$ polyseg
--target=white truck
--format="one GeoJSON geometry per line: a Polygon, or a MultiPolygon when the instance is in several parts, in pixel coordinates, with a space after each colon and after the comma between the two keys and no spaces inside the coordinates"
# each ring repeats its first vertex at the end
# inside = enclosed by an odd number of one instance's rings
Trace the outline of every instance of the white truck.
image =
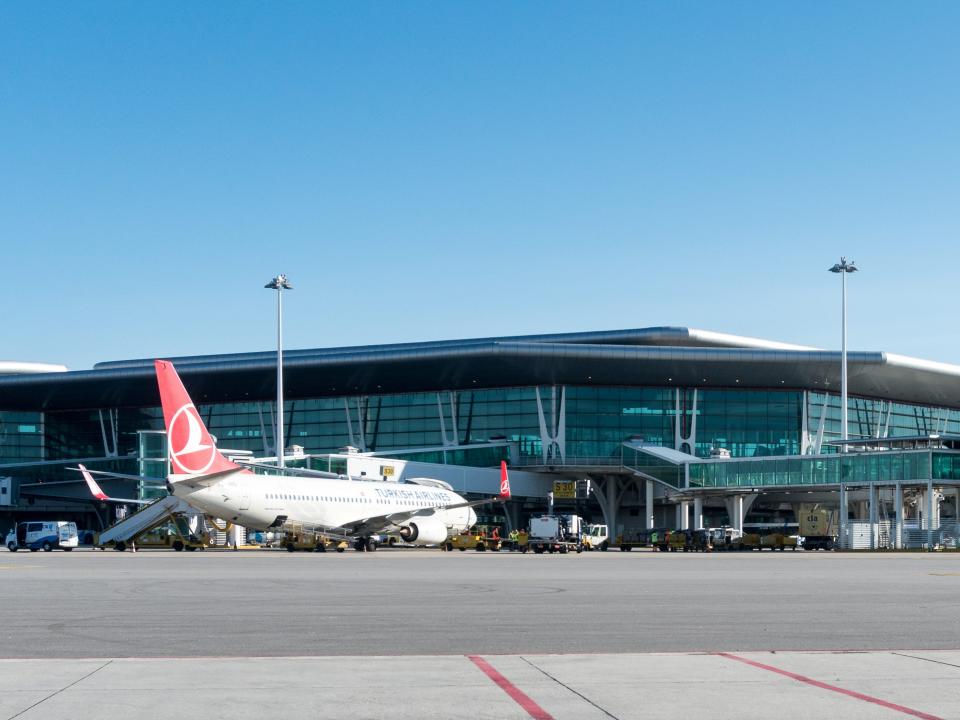
{"type": "Polygon", "coordinates": [[[20,523],[7,534],[5,541],[8,550],[15,552],[19,549],[29,549],[32,553],[42,549],[48,553],[54,549],[70,551],[79,545],[78,533],[75,523],[62,521],[29,521],[20,523]]]}
{"type": "Polygon", "coordinates": [[[589,524],[584,531],[582,540],[584,549],[606,551],[609,547],[609,535],[607,525],[603,524],[589,524]]]}
{"type": "Polygon", "coordinates": [[[531,550],[539,555],[545,552],[565,554],[572,551],[579,553],[583,550],[582,536],[583,528],[582,518],[576,515],[544,515],[531,518],[528,543],[531,550]]]}

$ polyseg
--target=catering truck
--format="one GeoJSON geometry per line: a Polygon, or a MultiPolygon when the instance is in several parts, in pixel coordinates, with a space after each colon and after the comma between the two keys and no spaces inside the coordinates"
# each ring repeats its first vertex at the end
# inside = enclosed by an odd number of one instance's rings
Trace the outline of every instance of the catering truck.
{"type": "Polygon", "coordinates": [[[8,550],[15,552],[19,549],[28,549],[32,552],[42,550],[49,552],[55,549],[70,551],[79,545],[77,529],[75,523],[62,521],[29,521],[20,523],[7,534],[5,541],[8,550]]]}
{"type": "Polygon", "coordinates": [[[583,550],[582,536],[583,528],[582,518],[576,515],[544,515],[531,518],[529,533],[529,548],[537,554],[557,552],[563,554],[573,551],[579,553],[583,550]]]}

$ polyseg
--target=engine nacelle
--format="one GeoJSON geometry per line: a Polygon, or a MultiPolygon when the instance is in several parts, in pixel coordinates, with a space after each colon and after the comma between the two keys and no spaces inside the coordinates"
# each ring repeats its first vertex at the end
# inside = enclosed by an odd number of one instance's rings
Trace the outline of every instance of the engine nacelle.
{"type": "Polygon", "coordinates": [[[436,518],[420,518],[401,527],[399,533],[400,537],[406,542],[416,542],[429,545],[439,545],[448,539],[448,533],[446,525],[436,518]]]}

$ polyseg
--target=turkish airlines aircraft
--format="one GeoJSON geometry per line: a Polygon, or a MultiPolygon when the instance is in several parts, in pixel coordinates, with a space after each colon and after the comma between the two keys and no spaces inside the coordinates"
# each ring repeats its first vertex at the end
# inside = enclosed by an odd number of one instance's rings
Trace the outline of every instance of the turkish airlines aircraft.
{"type": "Polygon", "coordinates": [[[302,526],[329,537],[352,537],[356,549],[376,550],[375,534],[395,532],[405,541],[440,545],[450,536],[467,530],[477,521],[473,506],[510,499],[510,490],[505,461],[501,465],[501,483],[499,497],[468,502],[443,481],[425,478],[394,482],[308,477],[258,475],[226,458],[219,452],[170,361],[156,360],[155,365],[167,435],[172,474],[168,478],[169,491],[205,513],[253,529],[265,529],[302,526]]]}
{"type": "Polygon", "coordinates": [[[83,464],[79,464],[78,469],[82,474],[87,484],[90,491],[94,498],[103,502],[113,502],[123,504],[132,504],[145,505],[154,502],[154,500],[146,500],[127,498],[116,498],[108,496],[104,493],[99,485],[94,479],[91,473],[83,464]]]}

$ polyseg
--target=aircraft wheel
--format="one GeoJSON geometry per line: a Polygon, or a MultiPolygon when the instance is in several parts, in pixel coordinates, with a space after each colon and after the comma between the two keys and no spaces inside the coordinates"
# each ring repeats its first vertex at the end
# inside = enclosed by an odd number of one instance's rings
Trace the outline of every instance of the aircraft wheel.
{"type": "Polygon", "coordinates": [[[175,540],[172,545],[173,550],[177,552],[182,552],[184,548],[184,543],[180,540],[175,540]]]}
{"type": "Polygon", "coordinates": [[[119,552],[124,552],[126,548],[126,543],[123,541],[117,541],[114,546],[114,549],[119,552]]]}
{"type": "Polygon", "coordinates": [[[379,545],[377,541],[372,538],[368,538],[366,541],[366,549],[368,552],[372,552],[376,551],[379,545]]]}

